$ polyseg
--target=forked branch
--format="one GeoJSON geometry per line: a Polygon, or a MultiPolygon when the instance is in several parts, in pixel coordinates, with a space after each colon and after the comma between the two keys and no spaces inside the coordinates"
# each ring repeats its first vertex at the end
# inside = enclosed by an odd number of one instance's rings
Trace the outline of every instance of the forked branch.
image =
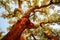
{"type": "Polygon", "coordinates": [[[44,8],[49,6],[53,4],[57,4],[60,3],[60,1],[56,2],[52,2],[52,0],[48,3],[48,4],[40,6],[41,7],[37,6],[34,6],[28,9],[28,11],[26,11],[26,14],[29,16],[31,12],[32,12],[36,9],[44,8]]]}

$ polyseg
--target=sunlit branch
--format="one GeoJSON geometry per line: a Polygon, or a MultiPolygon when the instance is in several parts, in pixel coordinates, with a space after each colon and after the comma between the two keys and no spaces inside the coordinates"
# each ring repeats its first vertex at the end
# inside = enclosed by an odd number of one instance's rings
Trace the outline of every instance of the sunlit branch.
{"type": "Polygon", "coordinates": [[[39,12],[46,13],[48,12],[45,12],[39,9],[35,9],[37,10],[34,10],[34,12],[39,12]]]}
{"type": "Polygon", "coordinates": [[[52,23],[56,23],[60,22],[60,21],[51,21],[53,22],[47,21],[49,22],[42,22],[41,21],[40,26],[42,26],[42,24],[52,23]]]}
{"type": "Polygon", "coordinates": [[[52,0],[48,3],[50,4],[43,5],[39,7],[40,6],[34,6],[28,9],[28,11],[26,11],[26,14],[29,16],[31,12],[35,10],[36,9],[44,8],[49,6],[53,4],[57,4],[60,3],[60,1],[58,2],[52,2],[52,0]]]}

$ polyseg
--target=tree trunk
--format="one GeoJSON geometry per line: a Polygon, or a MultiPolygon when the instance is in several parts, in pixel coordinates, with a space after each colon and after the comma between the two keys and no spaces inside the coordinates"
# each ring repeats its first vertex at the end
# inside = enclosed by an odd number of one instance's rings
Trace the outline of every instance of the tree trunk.
{"type": "Polygon", "coordinates": [[[2,38],[1,40],[19,40],[19,38],[20,38],[22,33],[27,27],[27,26],[30,22],[28,18],[24,17],[23,17],[17,21],[18,22],[14,24],[12,28],[7,34],[7,35],[2,38]]]}

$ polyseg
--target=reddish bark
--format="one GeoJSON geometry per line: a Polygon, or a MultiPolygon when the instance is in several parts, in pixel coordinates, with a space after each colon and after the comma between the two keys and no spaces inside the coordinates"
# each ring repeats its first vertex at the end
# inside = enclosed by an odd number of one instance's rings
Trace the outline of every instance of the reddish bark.
{"type": "MultiPolygon", "coordinates": [[[[11,29],[6,36],[3,37],[1,40],[20,40],[20,37],[21,37],[22,32],[24,31],[24,29],[28,28],[28,29],[35,28],[34,24],[30,22],[30,20],[28,18],[31,12],[33,12],[35,9],[40,9],[40,8],[48,7],[49,5],[51,5],[51,4],[57,4],[60,3],[60,1],[59,2],[53,3],[52,0],[50,1],[50,3],[46,5],[44,5],[39,7],[39,6],[35,6],[28,9],[28,11],[25,12],[26,15],[25,17],[23,17],[17,21],[17,23],[16,23],[12,26],[12,29],[11,29]],[[27,15],[28,17],[26,17],[27,15]]],[[[21,8],[22,1],[21,0],[18,0],[18,5],[20,6],[18,7],[19,8],[14,11],[14,15],[18,11],[21,12],[22,14],[24,14],[24,11],[21,8]]],[[[49,37],[49,35],[45,35],[49,37]]],[[[55,38],[55,37],[52,37],[52,38],[55,38]]],[[[22,40],[24,40],[23,38],[22,40]]],[[[56,39],[58,39],[56,38],[56,39]]],[[[41,25],[40,25],[41,26],[41,25]]],[[[55,40],[55,39],[54,40],[55,40]]]]}
{"type": "MultiPolygon", "coordinates": [[[[17,21],[18,22],[14,24],[12,28],[8,33],[8,34],[1,39],[2,40],[20,40],[20,37],[22,33],[24,30],[24,29],[28,28],[28,25],[30,25],[30,22],[28,18],[27,17],[23,17],[17,21]]],[[[32,24],[31,26],[33,26],[32,24]]],[[[29,27],[30,29],[30,26],[29,27]]]]}
{"type": "Polygon", "coordinates": [[[26,36],[25,35],[21,35],[20,40],[26,40],[26,36]]]}

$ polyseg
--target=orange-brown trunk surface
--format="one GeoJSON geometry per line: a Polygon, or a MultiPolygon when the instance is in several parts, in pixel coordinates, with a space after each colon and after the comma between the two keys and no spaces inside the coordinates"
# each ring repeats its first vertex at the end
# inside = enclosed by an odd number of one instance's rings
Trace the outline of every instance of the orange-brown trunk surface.
{"type": "Polygon", "coordinates": [[[17,21],[18,22],[14,24],[12,28],[7,34],[8,35],[6,35],[0,40],[21,40],[19,39],[21,35],[25,28],[26,30],[27,26],[30,22],[28,18],[24,17],[21,18],[21,19],[17,21]]]}

